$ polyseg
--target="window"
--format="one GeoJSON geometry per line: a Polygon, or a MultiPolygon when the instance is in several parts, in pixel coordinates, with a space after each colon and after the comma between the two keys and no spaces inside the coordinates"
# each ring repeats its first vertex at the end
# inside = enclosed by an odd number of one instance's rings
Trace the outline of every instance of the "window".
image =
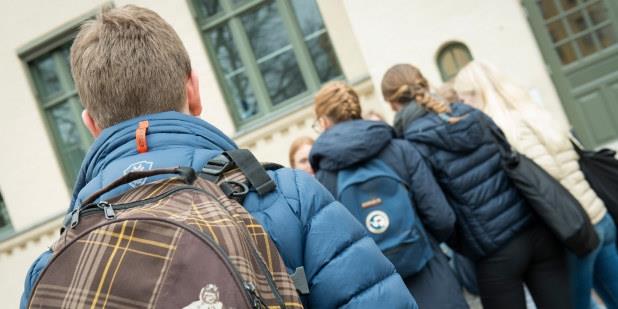
{"type": "Polygon", "coordinates": [[[13,230],[11,222],[2,196],[0,192],[0,235],[10,232],[13,230]]]}
{"type": "Polygon", "coordinates": [[[471,54],[469,50],[463,43],[455,42],[451,42],[443,46],[439,51],[437,57],[437,64],[441,74],[443,81],[447,81],[454,77],[459,71],[462,68],[473,59],[471,54]]]}
{"type": "Polygon", "coordinates": [[[220,85],[237,126],[242,126],[275,111],[291,105],[312,94],[326,81],[343,77],[332,45],[315,0],[191,0],[198,24],[202,32],[210,58],[217,73],[220,85]]]}
{"type": "Polygon", "coordinates": [[[599,51],[618,44],[618,37],[614,29],[613,21],[609,13],[608,9],[601,0],[591,1],[586,1],[564,0],[559,1],[551,0],[535,0],[538,6],[551,39],[552,45],[559,57],[562,64],[565,65],[586,57],[591,55],[599,51]]]}
{"type": "Polygon", "coordinates": [[[36,93],[37,99],[51,136],[68,185],[72,186],[86,152],[92,140],[81,120],[81,114],[82,108],[72,78],[70,70],[70,49],[72,40],[30,58],[25,59],[36,93]]]}

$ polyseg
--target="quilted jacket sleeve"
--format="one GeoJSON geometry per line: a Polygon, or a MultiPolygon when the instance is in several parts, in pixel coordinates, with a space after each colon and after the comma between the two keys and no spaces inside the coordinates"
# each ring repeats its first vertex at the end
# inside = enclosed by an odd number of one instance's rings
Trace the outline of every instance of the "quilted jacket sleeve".
{"type": "Polygon", "coordinates": [[[28,305],[30,295],[35,284],[42,272],[52,258],[52,254],[51,250],[47,250],[37,258],[28,271],[25,279],[24,288],[20,303],[20,309],[25,309],[28,305]]]}
{"type": "Polygon", "coordinates": [[[309,301],[309,308],[417,308],[416,303],[392,264],[381,252],[373,240],[366,235],[364,229],[344,207],[333,199],[332,195],[312,177],[302,172],[295,172],[301,220],[304,225],[304,265],[310,288],[309,301]]]}
{"type": "Polygon", "coordinates": [[[431,170],[417,149],[411,144],[406,141],[401,141],[406,143],[405,148],[405,157],[406,168],[410,173],[410,187],[414,201],[418,210],[418,214],[425,228],[435,237],[438,242],[446,241],[452,234],[455,226],[456,216],[453,210],[449,204],[441,188],[435,179],[431,170]]]}

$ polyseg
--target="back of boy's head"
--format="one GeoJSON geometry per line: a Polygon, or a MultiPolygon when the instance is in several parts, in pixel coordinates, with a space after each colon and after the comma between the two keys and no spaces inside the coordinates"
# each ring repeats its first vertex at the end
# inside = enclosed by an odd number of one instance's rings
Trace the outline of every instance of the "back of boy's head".
{"type": "Polygon", "coordinates": [[[191,73],[191,64],[187,53],[180,39],[172,27],[153,11],[132,5],[117,8],[106,8],[94,19],[83,24],[74,41],[71,51],[71,68],[77,90],[83,105],[101,129],[138,116],[167,111],[181,111],[186,101],[186,82],[191,73]]]}

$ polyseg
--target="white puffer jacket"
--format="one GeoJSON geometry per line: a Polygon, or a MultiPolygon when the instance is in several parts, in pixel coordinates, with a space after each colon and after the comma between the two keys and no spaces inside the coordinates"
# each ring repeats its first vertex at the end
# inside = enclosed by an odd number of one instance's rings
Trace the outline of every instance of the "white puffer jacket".
{"type": "Polygon", "coordinates": [[[578,156],[573,147],[568,136],[566,134],[551,146],[545,145],[544,140],[537,130],[520,117],[518,115],[514,115],[519,131],[519,135],[515,140],[509,139],[509,141],[516,150],[528,157],[543,168],[551,175],[555,178],[576,197],[586,211],[592,223],[595,224],[599,222],[607,212],[606,208],[603,202],[592,189],[583,174],[579,166],[578,160],[578,156]]]}

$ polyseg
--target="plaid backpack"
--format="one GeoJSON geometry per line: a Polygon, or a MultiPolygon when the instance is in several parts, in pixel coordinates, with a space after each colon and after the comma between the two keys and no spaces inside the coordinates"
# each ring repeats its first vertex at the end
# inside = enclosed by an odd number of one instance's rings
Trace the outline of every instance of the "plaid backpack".
{"type": "Polygon", "coordinates": [[[244,196],[253,188],[261,196],[275,190],[275,184],[250,152],[242,149],[226,152],[212,160],[197,175],[193,169],[184,167],[131,172],[91,196],[76,210],[69,214],[66,227],[52,247],[54,257],[41,275],[32,292],[29,308],[221,308],[302,308],[297,292],[276,247],[264,229],[242,206],[244,196]],[[128,191],[117,197],[104,201],[94,202],[102,195],[119,186],[142,178],[175,173],[176,177],[153,182],[128,191]]]}

